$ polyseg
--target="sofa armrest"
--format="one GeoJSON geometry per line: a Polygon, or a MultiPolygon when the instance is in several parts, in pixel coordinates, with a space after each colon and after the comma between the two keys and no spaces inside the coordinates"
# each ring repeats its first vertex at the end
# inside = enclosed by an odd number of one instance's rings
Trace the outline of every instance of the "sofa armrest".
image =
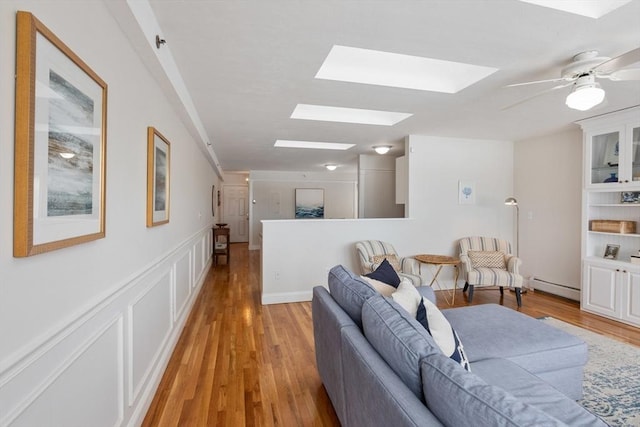
{"type": "Polygon", "coordinates": [[[428,409],[422,401],[408,388],[374,349],[360,331],[353,329],[344,329],[342,335],[342,364],[350,368],[344,370],[345,402],[347,409],[347,422],[343,425],[356,426],[369,426],[373,425],[390,426],[422,427],[441,426],[442,424],[428,409]]]}

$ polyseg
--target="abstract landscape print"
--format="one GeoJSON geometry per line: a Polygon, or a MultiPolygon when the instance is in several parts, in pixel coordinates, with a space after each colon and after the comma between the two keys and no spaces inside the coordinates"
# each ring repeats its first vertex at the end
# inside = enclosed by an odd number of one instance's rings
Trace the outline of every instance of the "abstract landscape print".
{"type": "Polygon", "coordinates": [[[313,218],[317,219],[324,218],[324,189],[295,189],[295,218],[313,218]]]}
{"type": "Polygon", "coordinates": [[[107,84],[81,59],[46,27],[30,13],[19,11],[17,15],[17,32],[15,124],[14,257],[29,256],[105,237],[105,198],[107,84]]]}
{"type": "Polygon", "coordinates": [[[148,127],[147,138],[147,227],[152,227],[169,222],[170,198],[170,143],[158,130],[153,127],[148,127]]]}
{"type": "Polygon", "coordinates": [[[50,73],[49,88],[59,96],[52,98],[49,103],[48,162],[47,185],[47,216],[88,215],[93,214],[94,176],[94,147],[99,145],[99,135],[92,134],[94,107],[93,100],[51,69],[50,73]]]}

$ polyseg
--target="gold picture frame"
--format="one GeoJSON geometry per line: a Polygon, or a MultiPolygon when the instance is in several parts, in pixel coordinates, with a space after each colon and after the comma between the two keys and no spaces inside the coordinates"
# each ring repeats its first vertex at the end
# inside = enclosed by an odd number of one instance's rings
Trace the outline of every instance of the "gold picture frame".
{"type": "Polygon", "coordinates": [[[146,222],[147,228],[169,223],[170,201],[170,142],[158,131],[153,127],[148,127],[147,134],[147,215],[146,222]]]}
{"type": "Polygon", "coordinates": [[[18,11],[16,17],[15,149],[14,168],[14,257],[26,257],[98,239],[105,237],[106,143],[107,85],[88,65],[42,23],[29,12],[18,11]]]}

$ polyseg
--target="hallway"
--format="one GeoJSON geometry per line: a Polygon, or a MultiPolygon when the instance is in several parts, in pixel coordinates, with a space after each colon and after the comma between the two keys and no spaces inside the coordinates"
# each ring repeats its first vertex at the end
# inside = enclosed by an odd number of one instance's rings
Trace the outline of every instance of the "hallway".
{"type": "Polygon", "coordinates": [[[334,426],[339,423],[316,370],[311,322],[311,303],[281,304],[265,306],[260,305],[259,251],[249,251],[245,242],[231,245],[231,263],[212,267],[198,297],[142,426],[334,426]]]}

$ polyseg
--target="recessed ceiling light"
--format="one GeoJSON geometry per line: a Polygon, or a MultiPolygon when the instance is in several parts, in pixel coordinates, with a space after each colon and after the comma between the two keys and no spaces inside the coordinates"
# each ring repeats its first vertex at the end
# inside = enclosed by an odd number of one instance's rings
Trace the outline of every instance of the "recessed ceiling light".
{"type": "Polygon", "coordinates": [[[346,150],[353,147],[355,144],[336,143],[326,142],[303,141],[287,140],[277,140],[274,145],[275,147],[294,148],[318,149],[337,150],[346,150]]]}
{"type": "Polygon", "coordinates": [[[554,0],[520,0],[524,2],[571,13],[596,19],[601,17],[614,10],[630,2],[632,0],[576,0],[570,1],[566,0],[562,1],[554,0]]]}
{"type": "Polygon", "coordinates": [[[404,113],[362,109],[338,107],[304,104],[298,104],[291,115],[291,119],[298,119],[324,121],[348,123],[352,123],[376,125],[392,126],[411,116],[411,113],[404,113]]]}
{"type": "Polygon", "coordinates": [[[455,93],[497,71],[495,68],[442,60],[373,50],[334,45],[315,77],[320,79],[324,79],[404,88],[449,93],[455,93]]]}

